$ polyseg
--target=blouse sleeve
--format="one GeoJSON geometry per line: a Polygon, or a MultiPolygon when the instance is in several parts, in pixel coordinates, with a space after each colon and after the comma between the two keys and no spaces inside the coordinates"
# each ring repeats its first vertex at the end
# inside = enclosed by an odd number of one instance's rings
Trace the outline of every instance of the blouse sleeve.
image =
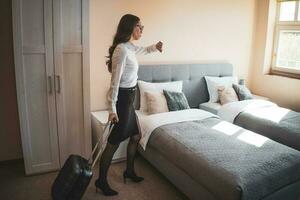
{"type": "Polygon", "coordinates": [[[107,99],[108,99],[109,105],[108,109],[110,113],[117,113],[116,108],[116,104],[118,97],[118,93],[120,81],[124,68],[126,60],[126,51],[121,46],[117,46],[114,51],[112,58],[112,70],[111,81],[107,99]]]}
{"type": "Polygon", "coordinates": [[[156,44],[153,44],[153,45],[146,47],[135,46],[135,50],[136,54],[145,54],[143,55],[148,54],[154,52],[156,52],[157,51],[156,44]]]}

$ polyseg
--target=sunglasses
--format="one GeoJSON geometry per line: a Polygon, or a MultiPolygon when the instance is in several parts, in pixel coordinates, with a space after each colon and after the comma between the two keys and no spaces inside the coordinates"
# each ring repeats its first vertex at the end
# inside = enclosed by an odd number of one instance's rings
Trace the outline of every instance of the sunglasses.
{"type": "Polygon", "coordinates": [[[137,24],[136,26],[140,28],[141,32],[144,28],[144,26],[137,24]]]}

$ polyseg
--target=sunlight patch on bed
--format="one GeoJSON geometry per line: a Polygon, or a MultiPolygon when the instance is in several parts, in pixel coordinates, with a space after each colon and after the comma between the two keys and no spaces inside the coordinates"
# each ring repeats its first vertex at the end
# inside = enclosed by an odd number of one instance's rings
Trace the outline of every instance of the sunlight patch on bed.
{"type": "Polygon", "coordinates": [[[245,112],[260,118],[266,119],[272,121],[276,123],[279,123],[281,120],[289,111],[288,109],[277,107],[274,110],[274,107],[270,107],[268,108],[260,109],[248,110],[245,112]]]}
{"type": "Polygon", "coordinates": [[[212,129],[214,129],[226,134],[227,135],[232,135],[239,131],[240,129],[241,131],[241,128],[237,126],[225,121],[221,121],[221,122],[212,127],[212,129]]]}
{"type": "Polygon", "coordinates": [[[261,147],[265,142],[269,140],[269,138],[263,136],[250,131],[246,130],[237,137],[240,140],[249,144],[254,145],[257,147],[261,147]]]}

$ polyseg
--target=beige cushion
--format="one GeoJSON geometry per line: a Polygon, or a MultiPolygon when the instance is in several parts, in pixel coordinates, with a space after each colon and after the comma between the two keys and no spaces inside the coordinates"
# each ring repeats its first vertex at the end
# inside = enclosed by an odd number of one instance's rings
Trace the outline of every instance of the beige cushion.
{"type": "Polygon", "coordinates": [[[140,92],[140,110],[144,112],[147,112],[147,104],[145,94],[146,91],[155,92],[163,92],[163,90],[167,90],[171,91],[180,92],[182,91],[182,87],[183,81],[162,82],[156,82],[154,83],[150,82],[146,82],[139,80],[138,81],[138,85],[140,92]]]}
{"type": "Polygon", "coordinates": [[[167,112],[169,111],[166,99],[163,93],[161,92],[148,92],[150,91],[146,92],[145,91],[145,95],[147,104],[147,110],[149,114],[153,114],[158,113],[167,112]]]}
{"type": "Polygon", "coordinates": [[[238,97],[235,91],[232,87],[227,87],[222,86],[218,87],[218,92],[221,105],[232,102],[238,101],[238,97]]]}
{"type": "Polygon", "coordinates": [[[235,76],[213,77],[215,76],[206,76],[204,77],[206,82],[209,96],[209,102],[218,102],[220,101],[218,93],[218,88],[222,86],[227,87],[231,87],[232,85],[233,84],[238,82],[238,78],[235,76]]]}

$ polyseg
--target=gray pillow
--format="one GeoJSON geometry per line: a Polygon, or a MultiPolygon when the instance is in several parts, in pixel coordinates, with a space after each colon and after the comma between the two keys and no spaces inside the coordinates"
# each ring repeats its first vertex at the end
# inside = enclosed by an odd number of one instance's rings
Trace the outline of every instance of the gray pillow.
{"type": "Polygon", "coordinates": [[[176,92],[164,90],[163,91],[167,101],[167,106],[168,104],[169,111],[173,111],[180,110],[188,109],[190,108],[187,100],[184,94],[185,93],[180,92],[176,92]]]}
{"type": "Polygon", "coordinates": [[[234,84],[232,85],[234,89],[237,94],[240,101],[244,100],[253,99],[252,95],[250,91],[245,85],[240,85],[234,84]]]}

